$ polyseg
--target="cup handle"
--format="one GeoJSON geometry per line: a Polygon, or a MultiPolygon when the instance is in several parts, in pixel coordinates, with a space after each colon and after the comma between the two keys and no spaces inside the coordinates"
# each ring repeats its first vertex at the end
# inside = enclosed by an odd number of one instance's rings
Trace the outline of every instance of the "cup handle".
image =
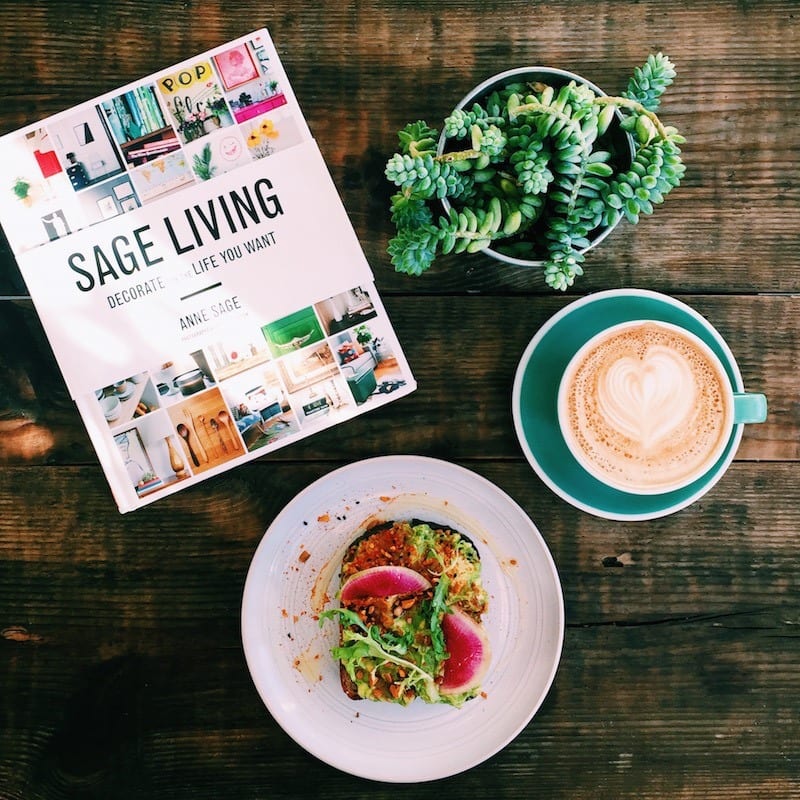
{"type": "Polygon", "coordinates": [[[765,421],[767,417],[767,400],[764,394],[756,393],[734,393],[734,423],[760,423],[765,421]]]}

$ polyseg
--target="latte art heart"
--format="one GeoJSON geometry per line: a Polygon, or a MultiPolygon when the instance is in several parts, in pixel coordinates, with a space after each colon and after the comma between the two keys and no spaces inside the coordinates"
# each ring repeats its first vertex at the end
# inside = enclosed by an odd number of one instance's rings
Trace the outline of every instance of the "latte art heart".
{"type": "Polygon", "coordinates": [[[664,346],[654,346],[647,349],[642,358],[624,357],[611,364],[607,371],[598,377],[597,394],[598,409],[607,419],[610,425],[640,444],[644,451],[651,450],[689,418],[697,400],[697,389],[692,372],[684,358],[664,346]]]}
{"type": "Polygon", "coordinates": [[[578,352],[566,370],[559,395],[559,416],[563,436],[575,458],[586,470],[613,487],[641,493],[667,492],[691,482],[711,467],[723,452],[732,426],[732,391],[721,366],[703,344],[677,327],[646,321],[622,324],[599,335],[578,352]]]}

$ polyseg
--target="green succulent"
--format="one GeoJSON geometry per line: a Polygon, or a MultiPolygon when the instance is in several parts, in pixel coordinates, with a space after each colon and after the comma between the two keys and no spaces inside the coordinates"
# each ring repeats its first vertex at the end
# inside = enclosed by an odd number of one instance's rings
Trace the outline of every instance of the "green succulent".
{"type": "Polygon", "coordinates": [[[685,140],[674,127],[665,126],[656,115],[662,94],[675,78],[674,65],[661,53],[650,55],[634,72],[624,93],[616,98],[597,94],[588,86],[572,81],[559,87],[536,83],[509,83],[470,108],[456,110],[444,120],[442,132],[447,146],[437,155],[438,131],[423,121],[413,122],[398,133],[399,149],[386,164],[385,177],[398,188],[391,201],[392,220],[398,232],[387,248],[397,271],[417,276],[429,268],[438,254],[480,251],[489,248],[520,258],[544,261],[544,281],[554,289],[566,290],[583,271],[584,251],[597,231],[615,224],[623,217],[632,224],[653,211],[679,183],[684,173],[680,147],[685,140]],[[616,157],[608,131],[618,112],[622,129],[631,134],[635,153],[632,163],[616,157]]]}

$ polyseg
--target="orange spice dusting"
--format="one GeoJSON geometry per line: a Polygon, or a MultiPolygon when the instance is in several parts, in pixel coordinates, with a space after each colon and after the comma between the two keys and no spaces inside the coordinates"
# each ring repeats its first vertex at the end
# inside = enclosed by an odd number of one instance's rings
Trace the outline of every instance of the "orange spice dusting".
{"type": "Polygon", "coordinates": [[[286,609],[284,607],[281,611],[281,615],[285,618],[288,618],[288,613],[286,609]]]}
{"type": "Polygon", "coordinates": [[[311,555],[308,551],[304,550],[300,553],[299,558],[300,563],[305,563],[309,559],[311,555]]]}
{"type": "Polygon", "coordinates": [[[517,560],[512,558],[510,561],[511,566],[516,566],[518,562],[517,561],[517,560]]]}
{"type": "Polygon", "coordinates": [[[330,521],[330,515],[326,513],[317,517],[317,521],[323,523],[330,521]]]}

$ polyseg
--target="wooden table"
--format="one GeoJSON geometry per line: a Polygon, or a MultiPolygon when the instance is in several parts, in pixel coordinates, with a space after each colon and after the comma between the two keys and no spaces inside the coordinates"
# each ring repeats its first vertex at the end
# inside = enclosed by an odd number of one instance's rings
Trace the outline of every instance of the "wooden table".
{"type": "Polygon", "coordinates": [[[5,800],[52,798],[391,798],[399,788],[353,778],[308,756],[271,718],[254,689],[243,658],[239,629],[241,591],[250,560],[268,524],[297,492],[338,466],[376,455],[414,453],[452,460],[496,482],[527,510],[551,548],[564,588],[567,622],[563,656],[554,685],[538,714],[508,747],[465,774],[407,789],[414,798],[796,798],[800,797],[800,583],[798,561],[800,518],[800,300],[797,109],[800,104],[800,10],[794,0],[637,2],[346,2],[270,4],[148,0],[33,0],[0,4],[3,134],[265,25],[270,31],[353,221],[420,387],[411,396],[125,516],[119,515],[9,251],[3,246],[0,279],[0,431],[0,796],[5,800]],[[685,182],[651,218],[620,228],[588,258],[586,275],[565,295],[547,290],[538,271],[500,265],[484,256],[450,256],[420,279],[395,274],[386,255],[389,189],[382,175],[399,127],[418,118],[437,123],[473,85],[500,70],[531,63],[559,66],[586,76],[608,91],[620,91],[634,66],[661,49],[676,63],[679,76],[664,101],[664,116],[687,135],[685,182]],[[708,496],[678,514],[648,523],[611,523],[580,512],[554,496],[527,465],[514,434],[509,400],[514,373],[525,345],[549,316],[582,293],[631,285],[679,296],[708,318],[733,343],[747,387],[770,397],[769,421],[748,429],[734,465],[708,496]]]}

